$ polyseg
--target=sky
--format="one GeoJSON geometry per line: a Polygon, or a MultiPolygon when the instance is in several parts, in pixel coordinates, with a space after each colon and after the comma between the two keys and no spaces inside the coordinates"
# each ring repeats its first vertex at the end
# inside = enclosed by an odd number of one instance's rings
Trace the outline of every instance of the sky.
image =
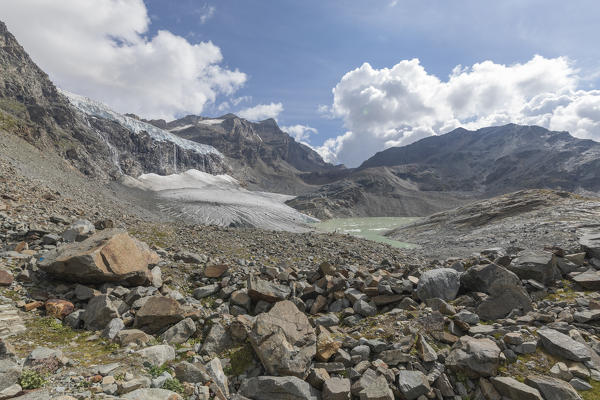
{"type": "Polygon", "coordinates": [[[231,112],[254,121],[275,117],[282,129],[320,153],[328,161],[354,166],[387,147],[405,145],[427,136],[442,134],[460,126],[470,129],[513,122],[539,125],[555,130],[566,130],[578,137],[600,140],[600,26],[597,22],[600,8],[598,1],[506,0],[181,0],[1,0],[0,15],[31,56],[60,88],[105,102],[118,112],[134,112],[142,117],[172,119],[192,114],[214,117],[231,112]]]}

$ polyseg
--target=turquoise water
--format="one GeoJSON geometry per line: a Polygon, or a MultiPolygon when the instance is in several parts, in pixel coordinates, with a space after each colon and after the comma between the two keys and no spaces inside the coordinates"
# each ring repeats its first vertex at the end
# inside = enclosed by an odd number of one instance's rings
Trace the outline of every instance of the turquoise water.
{"type": "Polygon", "coordinates": [[[354,235],[360,237],[377,242],[389,244],[394,247],[401,248],[413,248],[417,245],[398,241],[382,236],[387,232],[395,228],[417,221],[420,218],[396,217],[367,217],[363,218],[338,218],[325,221],[314,224],[317,230],[328,232],[334,232],[354,235]]]}

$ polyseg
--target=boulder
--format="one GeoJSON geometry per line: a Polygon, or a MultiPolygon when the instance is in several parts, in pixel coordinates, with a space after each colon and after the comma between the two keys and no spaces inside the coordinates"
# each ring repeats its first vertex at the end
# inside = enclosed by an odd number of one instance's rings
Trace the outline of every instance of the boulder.
{"type": "Polygon", "coordinates": [[[133,400],[184,400],[179,394],[168,390],[157,388],[142,388],[133,391],[126,394],[121,397],[122,399],[133,400]]]}
{"type": "Polygon", "coordinates": [[[219,322],[215,322],[211,327],[209,332],[202,346],[201,354],[206,354],[211,356],[215,356],[221,353],[231,346],[232,342],[231,337],[224,327],[219,322]]]}
{"type": "Polygon", "coordinates": [[[490,295],[481,302],[476,311],[480,318],[487,320],[492,320],[506,317],[513,309],[520,309],[524,314],[532,310],[532,303],[530,298],[517,275],[505,268],[499,265],[491,263],[492,264],[477,265],[470,268],[461,275],[461,289],[466,292],[483,292],[490,295]]]}
{"type": "Polygon", "coordinates": [[[13,283],[14,279],[13,275],[9,272],[4,270],[0,270],[0,286],[9,286],[13,283]]]}
{"type": "MultiPolygon", "coordinates": [[[[358,394],[360,400],[394,400],[394,396],[393,392],[389,387],[387,379],[383,375],[379,375],[370,380],[364,384],[364,387],[358,394]]],[[[373,371],[369,369],[368,371],[373,371]]]]}
{"type": "Polygon", "coordinates": [[[136,352],[144,360],[144,364],[148,364],[154,366],[160,366],[167,362],[175,359],[175,351],[172,346],[166,345],[157,345],[148,347],[136,352]]]}
{"type": "Polygon", "coordinates": [[[536,251],[528,250],[519,253],[517,257],[513,259],[508,267],[509,270],[517,275],[521,279],[533,279],[546,285],[551,285],[557,280],[561,278],[561,274],[557,267],[553,253],[545,251],[536,251]]]}
{"type": "Polygon", "coordinates": [[[162,336],[169,344],[181,344],[187,341],[196,331],[196,326],[194,322],[191,318],[185,318],[167,330],[162,336]]]}
{"type": "Polygon", "coordinates": [[[406,400],[413,400],[418,398],[419,396],[426,395],[431,389],[426,376],[422,372],[418,371],[400,370],[398,376],[398,387],[402,393],[406,400]]]}
{"type": "Polygon", "coordinates": [[[585,251],[590,258],[596,258],[600,259],[600,231],[594,230],[583,230],[580,234],[579,243],[583,251],[585,251]]]}
{"type": "Polygon", "coordinates": [[[110,340],[112,340],[116,337],[118,333],[124,329],[125,327],[123,320],[119,318],[114,318],[108,323],[102,332],[101,336],[106,338],[110,340]]]}
{"type": "Polygon", "coordinates": [[[21,366],[13,360],[9,358],[0,359],[0,391],[4,390],[18,383],[19,378],[21,374],[21,366]]]}
{"type": "Polygon", "coordinates": [[[501,349],[491,340],[486,338],[478,339],[468,336],[462,336],[459,341],[455,344],[446,361],[446,365],[454,371],[463,373],[471,378],[486,377],[495,375],[499,366],[501,349]]]}
{"type": "Polygon", "coordinates": [[[600,272],[593,269],[589,269],[588,271],[575,275],[572,279],[582,287],[588,290],[600,290],[600,272]]]}
{"type": "Polygon", "coordinates": [[[262,300],[271,303],[283,300],[289,297],[291,292],[290,288],[287,286],[263,280],[253,275],[249,275],[247,285],[249,297],[256,301],[262,300]]]}
{"type": "Polygon", "coordinates": [[[335,377],[326,380],[323,385],[322,400],[349,400],[351,397],[351,383],[349,379],[345,378],[339,378],[335,377]]]}
{"type": "Polygon", "coordinates": [[[219,278],[229,269],[228,265],[222,264],[217,264],[213,265],[207,265],[204,270],[204,276],[205,276],[209,278],[219,278]]]}
{"type": "Polygon", "coordinates": [[[268,373],[272,375],[291,375],[304,379],[308,373],[308,369],[316,352],[316,337],[315,332],[305,314],[300,311],[293,302],[287,300],[276,303],[269,312],[258,315],[249,336],[250,342],[268,373]]]}
{"type": "Polygon", "coordinates": [[[151,283],[152,276],[148,266],[159,261],[158,255],[145,244],[128,235],[124,230],[111,229],[102,231],[79,243],[71,244],[45,254],[38,266],[43,270],[59,279],[81,283],[92,283],[96,284],[108,282],[121,282],[133,285],[143,285],[151,283]]]}
{"type": "Polygon", "coordinates": [[[570,337],[555,330],[547,328],[544,328],[537,331],[543,347],[551,354],[558,357],[569,360],[581,362],[590,360],[592,350],[585,345],[575,340],[570,337]]]}
{"type": "Polygon", "coordinates": [[[496,389],[501,395],[513,400],[544,400],[538,390],[532,387],[520,382],[513,378],[509,377],[492,377],[490,380],[496,389]]]}
{"type": "Polygon", "coordinates": [[[446,301],[455,299],[460,286],[460,273],[453,269],[449,268],[440,268],[426,271],[421,276],[417,288],[417,296],[423,301],[432,298],[439,298],[446,301]]]}
{"type": "Polygon", "coordinates": [[[63,232],[62,237],[65,242],[73,242],[77,241],[79,242],[84,240],[91,235],[95,233],[95,226],[90,221],[81,219],[83,220],[78,220],[73,223],[63,232]]]}
{"type": "Polygon", "coordinates": [[[120,317],[116,308],[113,304],[108,295],[103,294],[94,297],[90,300],[82,316],[82,319],[84,323],[84,327],[89,330],[103,330],[112,319],[120,317]]]}
{"type": "Polygon", "coordinates": [[[212,380],[207,371],[201,364],[193,364],[186,361],[182,361],[174,366],[175,375],[181,382],[200,383],[204,384],[212,380]]]}
{"type": "Polygon", "coordinates": [[[170,297],[160,296],[152,296],[147,300],[137,312],[134,323],[134,328],[140,329],[150,334],[154,334],[158,333],[172,325],[177,323],[183,319],[183,312],[178,302],[170,297]]]}
{"type": "Polygon", "coordinates": [[[318,390],[312,387],[305,381],[293,376],[278,377],[274,376],[260,376],[243,381],[238,393],[253,400],[320,400],[321,396],[318,390]]]}
{"type": "Polygon", "coordinates": [[[142,331],[137,329],[125,329],[127,330],[122,330],[117,333],[114,340],[122,346],[126,346],[133,343],[139,346],[142,346],[146,344],[151,340],[151,336],[148,335],[142,331]]]}
{"type": "Polygon", "coordinates": [[[526,384],[538,390],[545,400],[581,400],[581,398],[577,392],[573,388],[570,384],[562,380],[547,376],[537,375],[527,376],[525,382],[526,384]]]}
{"type": "Polygon", "coordinates": [[[75,308],[72,302],[60,299],[48,299],[45,304],[45,308],[47,315],[57,318],[61,320],[74,311],[75,308]]]}

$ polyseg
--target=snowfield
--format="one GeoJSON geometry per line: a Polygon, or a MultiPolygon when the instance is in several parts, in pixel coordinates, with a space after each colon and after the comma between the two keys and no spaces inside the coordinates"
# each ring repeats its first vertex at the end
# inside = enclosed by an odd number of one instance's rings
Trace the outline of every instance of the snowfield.
{"type": "Polygon", "coordinates": [[[222,157],[222,154],[215,148],[209,145],[202,144],[181,138],[165,130],[158,128],[151,124],[117,113],[104,104],[98,101],[62,90],[59,91],[66,96],[71,104],[76,108],[85,114],[107,119],[118,123],[125,128],[137,134],[144,131],[148,133],[154,140],[162,142],[170,142],[175,144],[184,149],[193,151],[200,154],[215,154],[222,157]]]}
{"type": "Polygon", "coordinates": [[[298,211],[283,203],[294,196],[263,192],[250,191],[242,187],[237,180],[227,175],[213,175],[195,170],[189,170],[183,173],[164,176],[153,174],[144,174],[136,178],[125,176],[121,182],[127,186],[151,192],[156,196],[157,207],[172,216],[191,222],[209,225],[254,227],[265,229],[293,231],[304,231],[308,229],[306,224],[319,221],[298,211]]]}

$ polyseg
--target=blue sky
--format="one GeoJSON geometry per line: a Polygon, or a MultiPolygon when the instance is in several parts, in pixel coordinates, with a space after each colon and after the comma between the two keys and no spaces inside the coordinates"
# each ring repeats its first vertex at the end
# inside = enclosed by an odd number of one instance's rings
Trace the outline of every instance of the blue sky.
{"type": "MultiPolygon", "coordinates": [[[[278,118],[281,126],[304,124],[318,129],[319,135],[311,139],[315,144],[345,132],[341,118],[325,118],[317,110],[319,105],[331,105],[333,88],[344,74],[367,62],[375,68],[391,67],[402,60],[417,58],[428,72],[444,80],[456,65],[469,65],[486,60],[504,64],[526,62],[537,54],[547,57],[567,56],[589,75],[597,72],[600,49],[596,42],[599,32],[597,18],[600,6],[594,1],[401,1],[394,2],[387,0],[353,1],[224,0],[210,2],[190,0],[169,1],[147,0],[147,4],[152,21],[152,30],[168,29],[193,41],[210,40],[220,47],[227,65],[247,73],[249,78],[237,95],[252,96],[252,103],[281,102],[285,108],[278,118]],[[202,24],[199,18],[214,6],[214,14],[202,24]]],[[[207,114],[219,115],[215,107],[207,107],[207,114]]]]}
{"type": "Polygon", "coordinates": [[[600,94],[597,90],[600,74],[600,48],[598,44],[600,5],[597,1],[513,0],[496,1],[468,0],[326,0],[63,0],[6,0],[0,3],[0,14],[30,54],[60,87],[101,100],[121,112],[134,112],[148,118],[170,118],[192,113],[215,117],[229,111],[262,118],[270,113],[243,112],[256,106],[279,104],[271,113],[281,125],[332,161],[355,165],[377,151],[393,145],[403,145],[426,136],[444,133],[460,125],[470,128],[509,122],[536,124],[594,139],[600,137],[600,94]],[[319,133],[291,129],[297,125],[313,128],[319,133]]]}

